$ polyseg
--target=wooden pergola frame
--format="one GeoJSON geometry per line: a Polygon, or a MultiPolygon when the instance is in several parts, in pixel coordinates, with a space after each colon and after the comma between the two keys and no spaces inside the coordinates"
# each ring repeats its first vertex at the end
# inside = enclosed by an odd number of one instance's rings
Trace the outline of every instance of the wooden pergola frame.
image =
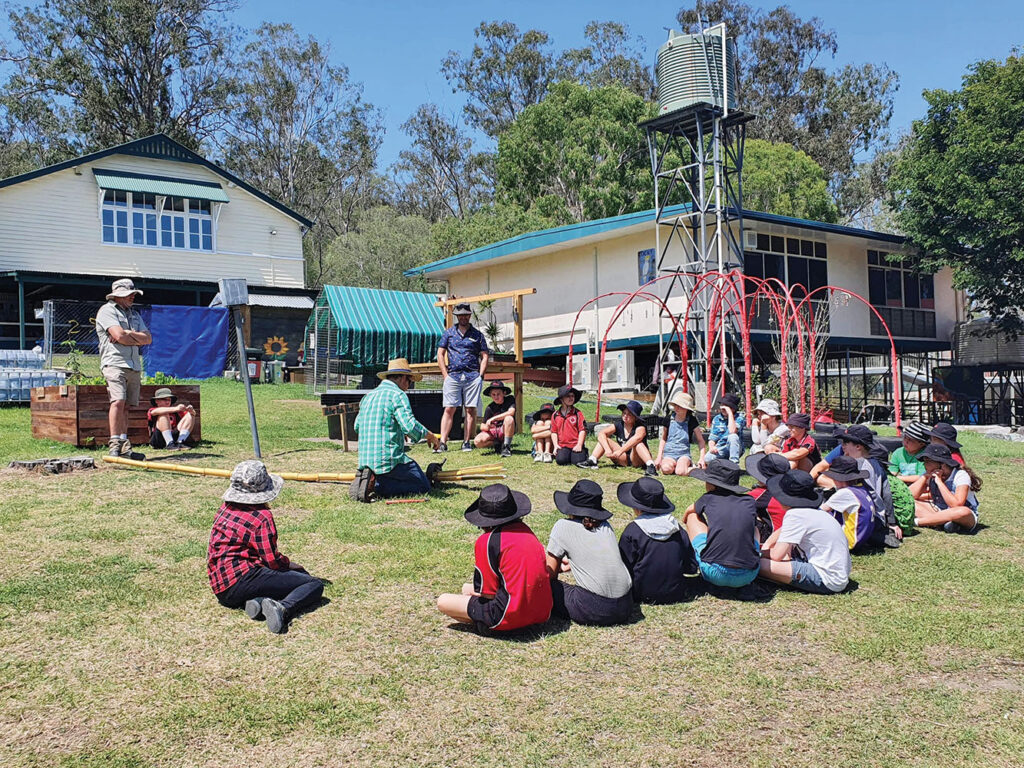
{"type": "MultiPolygon", "coordinates": [[[[511,374],[513,378],[513,390],[516,406],[516,431],[522,432],[524,415],[522,398],[523,382],[523,373],[532,366],[524,362],[523,345],[523,296],[536,294],[536,288],[528,288],[464,297],[452,297],[436,302],[434,306],[443,307],[445,328],[451,327],[454,322],[453,309],[458,304],[511,298],[513,302],[513,347],[515,358],[514,362],[497,361],[492,358],[488,363],[487,374],[511,374]]],[[[440,369],[437,362],[411,365],[417,372],[440,375],[440,369]]],[[[474,436],[465,436],[466,440],[474,436]]]]}

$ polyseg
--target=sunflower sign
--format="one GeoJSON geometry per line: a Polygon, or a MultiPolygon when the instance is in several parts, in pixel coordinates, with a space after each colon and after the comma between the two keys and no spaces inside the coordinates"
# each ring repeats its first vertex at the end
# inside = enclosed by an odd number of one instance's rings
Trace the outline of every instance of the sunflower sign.
{"type": "Polygon", "coordinates": [[[265,356],[275,359],[284,359],[289,351],[288,345],[285,339],[280,336],[267,337],[263,347],[265,356]]]}

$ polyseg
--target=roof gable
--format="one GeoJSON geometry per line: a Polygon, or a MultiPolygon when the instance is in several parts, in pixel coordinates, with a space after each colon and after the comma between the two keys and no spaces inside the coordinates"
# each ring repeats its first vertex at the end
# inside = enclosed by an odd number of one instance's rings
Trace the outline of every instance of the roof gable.
{"type": "Polygon", "coordinates": [[[18,184],[113,155],[129,155],[196,164],[206,168],[290,217],[308,229],[313,226],[313,222],[221,167],[201,156],[164,134],[155,134],[39,169],[0,180],[0,189],[18,184]]]}

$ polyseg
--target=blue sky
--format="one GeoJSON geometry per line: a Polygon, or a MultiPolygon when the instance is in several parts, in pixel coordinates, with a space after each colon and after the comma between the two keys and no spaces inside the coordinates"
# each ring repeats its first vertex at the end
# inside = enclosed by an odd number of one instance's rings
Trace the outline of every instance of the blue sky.
{"type": "MultiPolygon", "coordinates": [[[[558,49],[582,45],[584,25],[591,20],[613,20],[628,24],[632,33],[644,37],[648,61],[653,64],[655,54],[682,3],[657,0],[594,0],[575,2],[516,0],[509,2],[448,0],[437,2],[321,0],[282,3],[276,0],[244,0],[235,17],[240,25],[252,28],[262,21],[289,22],[299,31],[330,42],[334,59],[347,65],[354,80],[363,82],[365,97],[384,111],[387,133],[381,155],[382,167],[394,161],[407,142],[399,127],[422,102],[434,101],[449,115],[461,116],[462,98],[452,92],[440,70],[440,61],[451,49],[468,52],[473,44],[473,30],[481,20],[511,20],[522,28],[539,28],[549,33],[558,49]]],[[[921,90],[933,88],[956,89],[968,65],[982,58],[1004,58],[1024,41],[1024,4],[1019,0],[981,0],[968,4],[939,0],[859,0],[855,2],[795,0],[787,4],[801,17],[819,16],[837,32],[840,49],[834,63],[884,62],[900,74],[901,85],[896,97],[893,129],[905,129],[925,111],[921,90]]],[[[780,3],[762,4],[771,9],[780,3]]]]}

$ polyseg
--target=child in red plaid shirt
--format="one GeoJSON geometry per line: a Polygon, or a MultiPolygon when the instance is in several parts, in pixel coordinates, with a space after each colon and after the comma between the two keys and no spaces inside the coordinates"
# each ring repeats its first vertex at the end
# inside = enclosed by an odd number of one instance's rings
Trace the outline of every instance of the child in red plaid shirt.
{"type": "Polygon", "coordinates": [[[276,526],[268,503],[279,494],[283,485],[283,478],[269,473],[261,461],[250,460],[238,464],[232,473],[230,486],[223,496],[224,501],[213,524],[208,551],[208,573],[212,589],[221,605],[231,608],[244,607],[248,616],[254,619],[265,618],[268,630],[278,634],[284,632],[295,613],[320,602],[324,584],[278,551],[276,526]]]}

